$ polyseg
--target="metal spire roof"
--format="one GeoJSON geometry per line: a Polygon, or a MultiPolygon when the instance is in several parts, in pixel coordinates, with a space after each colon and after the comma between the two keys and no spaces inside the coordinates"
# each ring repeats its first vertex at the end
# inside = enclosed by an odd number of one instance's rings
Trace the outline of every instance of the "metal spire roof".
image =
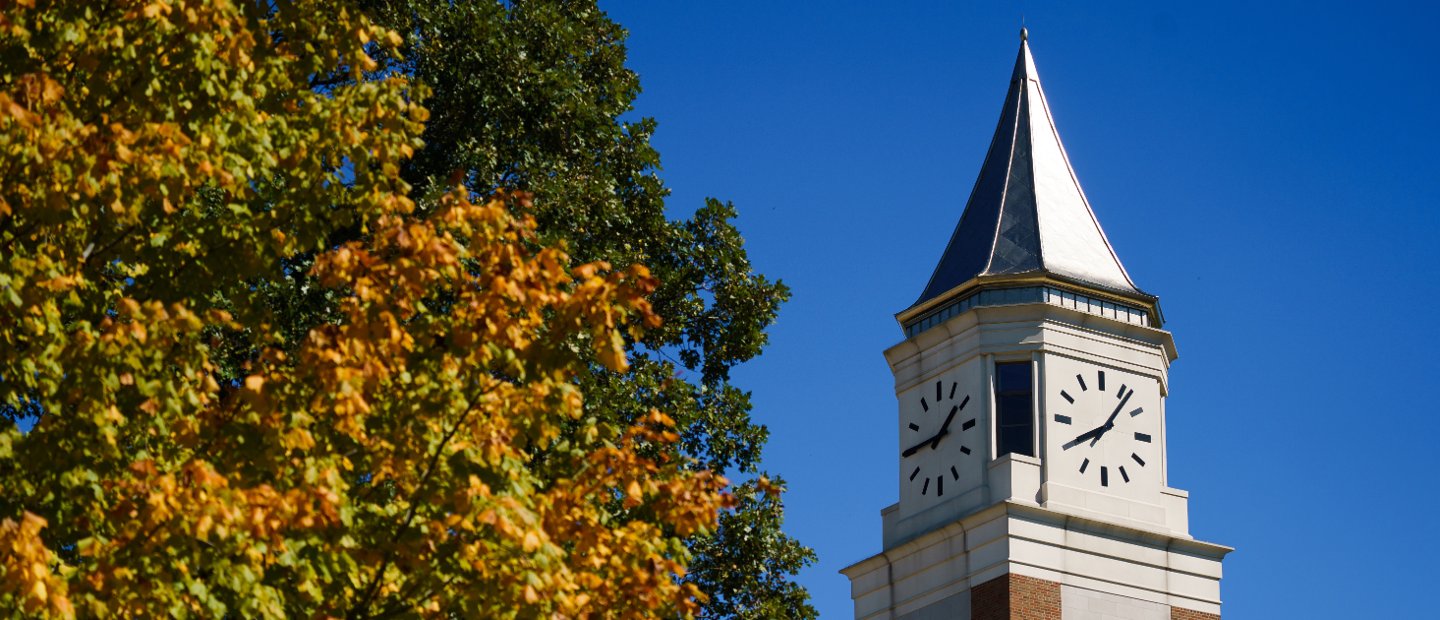
{"type": "Polygon", "coordinates": [[[1022,29],[1020,49],[997,129],[965,210],[917,305],[938,297],[976,277],[1050,274],[1116,292],[1150,297],[1135,286],[1106,238],[1074,174],[1053,121],[1028,44],[1026,31],[1022,29]]]}

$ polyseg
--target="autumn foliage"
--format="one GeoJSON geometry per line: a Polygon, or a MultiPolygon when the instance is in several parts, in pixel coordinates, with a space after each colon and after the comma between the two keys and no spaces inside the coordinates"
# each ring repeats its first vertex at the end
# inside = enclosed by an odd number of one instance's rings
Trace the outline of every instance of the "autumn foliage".
{"type": "Polygon", "coordinates": [[[699,593],[680,579],[689,557],[683,539],[714,529],[726,481],[658,447],[678,441],[673,421],[659,410],[623,427],[587,415],[575,378],[593,358],[616,373],[626,368],[624,335],[659,326],[646,297],[657,284],[643,266],[572,265],[563,249],[538,242],[526,194],[500,192],[480,199],[461,187],[412,197],[398,166],[416,151],[426,118],[421,86],[376,69],[376,56],[395,53],[400,38],[336,3],[139,1],[38,3],[0,2],[0,398],[0,613],[55,616],[253,616],[672,617],[693,614],[699,593]],[[307,268],[334,309],[318,327],[291,334],[266,286],[295,266],[295,256],[309,256],[307,268]],[[340,72],[352,78],[333,88],[313,88],[312,78],[340,72]]]}

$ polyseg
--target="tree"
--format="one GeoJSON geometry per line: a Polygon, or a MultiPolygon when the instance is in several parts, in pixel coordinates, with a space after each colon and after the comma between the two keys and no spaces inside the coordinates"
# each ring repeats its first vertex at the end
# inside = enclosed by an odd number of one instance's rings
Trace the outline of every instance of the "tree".
{"type": "Polygon", "coordinates": [[[424,87],[376,62],[401,48],[402,38],[345,6],[132,0],[99,5],[22,3],[0,15],[0,358],[0,609],[48,616],[445,616],[483,617],[692,615],[702,594],[682,580],[689,542],[715,531],[717,512],[729,504],[724,479],[676,454],[676,422],[658,408],[612,415],[586,394],[593,376],[629,376],[626,347],[662,327],[649,299],[658,282],[643,266],[615,269],[597,260],[574,267],[553,236],[537,235],[530,194],[486,190],[484,200],[462,187],[432,184],[417,195],[400,177],[425,125],[424,87]],[[349,79],[313,89],[315,78],[339,73],[349,79]]]}
{"type": "MultiPolygon", "coordinates": [[[[388,67],[432,88],[427,105],[433,115],[423,134],[424,146],[401,169],[405,180],[420,189],[460,181],[482,193],[503,187],[532,191],[539,234],[544,240],[566,239],[578,260],[647,264],[660,283],[651,299],[663,325],[625,343],[634,363],[626,374],[608,372],[598,365],[581,380],[591,414],[625,425],[655,407],[673,414],[682,436],[674,455],[690,457],[706,468],[759,478],[767,430],[751,420],[749,394],[730,383],[730,369],[760,354],[788,288],[755,272],[747,256],[731,204],[711,199],[687,219],[669,220],[664,206],[668,193],[657,173],[659,156],[649,141],[657,123],[646,117],[624,122],[640,89],[638,76],[626,66],[625,30],[588,0],[522,0],[514,2],[451,2],[432,0],[368,0],[367,6],[381,23],[405,35],[402,58],[388,67]]],[[[740,503],[728,519],[749,523],[764,545],[746,544],[737,537],[703,535],[689,539],[696,556],[690,578],[717,603],[705,612],[712,617],[774,617],[815,618],[807,593],[790,578],[815,558],[813,552],[781,532],[783,479],[770,476],[767,499],[740,503]],[[720,578],[733,567],[747,567],[753,578],[720,578]],[[747,601],[745,605],[723,606],[725,600],[747,601]]],[[[339,74],[329,84],[349,79],[339,74]]]]}

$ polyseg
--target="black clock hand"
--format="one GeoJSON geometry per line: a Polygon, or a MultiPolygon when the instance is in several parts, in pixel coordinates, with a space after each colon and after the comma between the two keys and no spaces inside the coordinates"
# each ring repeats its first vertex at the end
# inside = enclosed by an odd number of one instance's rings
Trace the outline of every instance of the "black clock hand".
{"type": "Polygon", "coordinates": [[[931,439],[931,446],[933,450],[938,447],[939,440],[946,434],[948,434],[948,428],[960,408],[957,406],[953,406],[944,422],[943,422],[939,432],[931,439]]]}
{"type": "Polygon", "coordinates": [[[1113,422],[1129,400],[1133,395],[1134,391],[1132,390],[1125,395],[1120,402],[1112,412],[1105,424],[1104,427],[1108,429],[1113,427],[1113,422]]]}
{"type": "Polygon", "coordinates": [[[949,433],[948,429],[942,429],[940,432],[933,436],[924,440],[902,452],[902,458],[911,456],[922,448],[933,443],[937,443],[940,438],[949,433]]]}
{"type": "Polygon", "coordinates": [[[1099,434],[1095,436],[1091,443],[1092,447],[1097,442],[1100,437],[1114,427],[1114,421],[1120,412],[1134,393],[1133,390],[1124,396],[1103,425],[1099,434]]]}
{"type": "Polygon", "coordinates": [[[954,418],[960,407],[958,406],[953,406],[947,417],[936,434],[924,440],[902,452],[902,458],[910,456],[928,444],[933,449],[937,448],[940,439],[949,434],[948,428],[954,418]]]}
{"type": "Polygon", "coordinates": [[[1063,449],[1069,449],[1083,442],[1088,439],[1097,438],[1108,430],[1104,425],[1101,426],[1086,432],[1075,438],[1070,442],[1064,445],[1063,449]]]}
{"type": "Polygon", "coordinates": [[[1092,441],[1092,446],[1104,434],[1114,427],[1114,421],[1120,412],[1133,394],[1133,390],[1123,398],[1112,413],[1103,424],[1093,429],[1082,434],[1063,446],[1063,449],[1068,449],[1083,442],[1088,439],[1092,441]]]}

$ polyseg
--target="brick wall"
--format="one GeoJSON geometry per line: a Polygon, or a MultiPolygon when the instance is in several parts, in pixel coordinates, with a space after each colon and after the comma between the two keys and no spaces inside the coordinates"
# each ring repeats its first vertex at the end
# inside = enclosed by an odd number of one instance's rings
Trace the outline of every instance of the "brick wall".
{"type": "MultiPolygon", "coordinates": [[[[1061,620],[1060,583],[1014,574],[1007,574],[972,588],[971,603],[972,620],[1061,620]]],[[[1193,618],[1186,617],[1182,620],[1206,620],[1199,616],[1193,618]]]]}
{"type": "Polygon", "coordinates": [[[1008,574],[974,586],[971,591],[971,620],[1009,620],[1009,576],[1008,574]]]}
{"type": "MultiPolygon", "coordinates": [[[[1061,587],[1059,583],[1031,577],[1013,574],[1007,574],[975,586],[971,591],[971,620],[1061,620],[1061,587]]],[[[1220,615],[1176,607],[1170,607],[1170,620],[1221,620],[1220,615]]]]}
{"type": "Polygon", "coordinates": [[[1171,607],[1171,620],[1220,620],[1220,616],[1216,614],[1212,614],[1193,610],[1176,607],[1171,607]]]}

